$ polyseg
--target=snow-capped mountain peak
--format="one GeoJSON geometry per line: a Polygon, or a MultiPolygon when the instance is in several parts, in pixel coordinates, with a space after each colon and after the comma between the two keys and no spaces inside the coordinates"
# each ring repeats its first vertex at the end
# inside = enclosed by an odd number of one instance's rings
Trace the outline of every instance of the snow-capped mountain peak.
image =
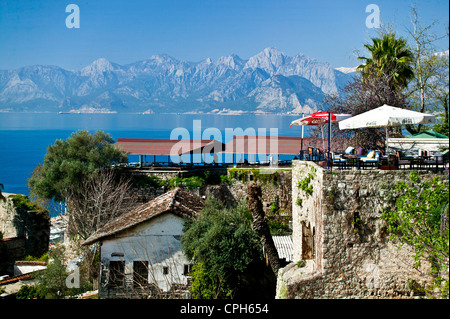
{"type": "Polygon", "coordinates": [[[104,72],[109,72],[113,71],[118,68],[118,65],[114,65],[111,62],[104,58],[99,58],[91,63],[91,64],[81,69],[80,74],[83,76],[89,76],[97,74],[100,74],[104,72]]]}
{"type": "Polygon", "coordinates": [[[316,109],[320,106],[325,94],[336,93],[351,77],[334,69],[327,63],[312,59],[302,54],[291,57],[276,48],[268,47],[246,61],[234,54],[213,60],[208,58],[200,62],[188,62],[179,60],[165,54],[154,55],[147,59],[122,66],[101,57],[79,71],[70,71],[54,66],[25,67],[17,70],[0,70],[0,110],[5,109],[17,111],[67,111],[80,110],[126,112],[142,112],[150,110],[154,112],[209,112],[215,109],[227,109],[251,112],[263,112],[294,113],[316,109]]]}
{"type": "Polygon", "coordinates": [[[347,74],[356,72],[357,68],[358,67],[339,67],[334,69],[337,70],[343,73],[347,74]]]}
{"type": "Polygon", "coordinates": [[[245,63],[239,56],[232,54],[234,55],[224,56],[219,58],[216,63],[218,64],[216,65],[223,65],[231,69],[238,70],[236,69],[241,69],[245,63]]]}
{"type": "Polygon", "coordinates": [[[272,75],[277,73],[279,67],[287,62],[286,55],[282,52],[275,48],[266,48],[256,55],[250,58],[245,65],[244,68],[251,68],[253,69],[258,68],[262,69],[272,75]]]}

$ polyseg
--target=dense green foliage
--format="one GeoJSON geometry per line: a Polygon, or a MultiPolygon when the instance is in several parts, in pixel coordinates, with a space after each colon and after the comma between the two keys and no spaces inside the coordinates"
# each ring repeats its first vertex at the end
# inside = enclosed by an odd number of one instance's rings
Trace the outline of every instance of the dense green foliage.
{"type": "Polygon", "coordinates": [[[308,195],[311,196],[313,193],[313,185],[309,183],[315,178],[314,174],[310,173],[308,173],[306,177],[298,181],[297,187],[308,195]]]}
{"type": "Polygon", "coordinates": [[[27,255],[24,260],[27,261],[39,261],[48,262],[49,260],[49,253],[47,252],[41,255],[42,256],[37,256],[27,255]]]}
{"type": "Polygon", "coordinates": [[[386,76],[388,79],[390,88],[398,88],[400,89],[406,87],[409,81],[415,76],[412,68],[413,54],[408,47],[406,39],[396,37],[395,33],[389,32],[384,34],[379,38],[372,38],[372,43],[363,46],[371,53],[371,57],[359,57],[360,60],[365,60],[364,64],[359,66],[358,69],[362,71],[364,81],[374,76],[379,77],[386,76]]]}
{"type": "Polygon", "coordinates": [[[26,212],[27,211],[34,211],[39,215],[44,218],[49,219],[49,211],[40,205],[30,200],[28,196],[20,194],[16,194],[14,195],[10,195],[10,197],[13,201],[15,208],[26,212]]]}
{"type": "Polygon", "coordinates": [[[288,225],[290,220],[292,220],[292,216],[287,216],[284,214],[284,210],[279,207],[278,201],[279,201],[277,196],[276,201],[270,203],[270,211],[266,213],[266,219],[272,236],[279,236],[286,235],[292,233],[288,225]]]}
{"type": "Polygon", "coordinates": [[[166,186],[170,189],[177,188],[175,187],[182,186],[190,190],[192,189],[201,187],[205,185],[205,181],[202,177],[198,176],[191,176],[193,177],[181,178],[177,177],[169,179],[170,180],[165,181],[166,186]]]}
{"type": "Polygon", "coordinates": [[[57,247],[49,252],[50,261],[47,266],[47,269],[38,272],[33,275],[35,281],[34,285],[23,285],[15,297],[18,299],[61,299],[76,295],[82,292],[92,289],[92,285],[83,275],[85,271],[80,271],[81,278],[79,288],[68,288],[66,281],[70,273],[67,272],[66,267],[63,261],[64,259],[64,251],[62,247],[57,247]]]}
{"type": "Polygon", "coordinates": [[[267,173],[263,172],[259,169],[255,168],[256,169],[242,168],[229,168],[227,171],[229,175],[229,179],[234,180],[232,179],[243,181],[241,182],[246,182],[250,173],[254,181],[260,181],[264,183],[270,182],[275,185],[279,182],[280,177],[276,171],[275,172],[267,173]]]}
{"type": "Polygon", "coordinates": [[[148,185],[154,187],[166,187],[170,189],[177,187],[184,187],[191,190],[193,189],[202,187],[206,185],[213,185],[220,184],[223,179],[226,175],[219,176],[211,173],[210,171],[205,171],[196,175],[188,177],[180,178],[182,177],[175,177],[167,179],[163,179],[157,176],[137,175],[133,176],[132,179],[133,184],[137,186],[144,186],[148,185]]]}
{"type": "Polygon", "coordinates": [[[75,191],[80,187],[83,179],[87,176],[104,168],[108,168],[114,163],[123,162],[127,162],[127,154],[113,146],[114,141],[110,135],[100,131],[90,134],[87,130],[82,130],[72,134],[67,140],[57,140],[47,148],[47,152],[45,156],[43,165],[36,168],[28,182],[30,190],[39,197],[47,199],[54,199],[61,202],[65,197],[69,195],[71,189],[75,191]]]}
{"type": "MultiPolygon", "coordinates": [[[[444,34],[440,36],[434,28],[437,20],[428,25],[422,25],[414,5],[410,14],[412,25],[407,29],[409,36],[405,38],[399,37],[393,28],[381,27],[378,36],[372,38],[370,42],[364,45],[367,54],[358,58],[363,64],[359,65],[357,76],[344,87],[342,94],[336,95],[329,95],[325,98],[324,105],[334,112],[350,113],[354,116],[368,111],[384,104],[436,115],[436,123],[433,128],[438,132],[448,136],[449,120],[449,60],[448,55],[435,54],[443,49],[436,46],[436,41],[444,36],[448,37],[448,30],[441,30],[444,34]]],[[[347,138],[351,138],[350,145],[355,145],[370,149],[384,149],[385,130],[375,128],[352,130],[340,130],[333,128],[333,136],[347,138]]],[[[414,134],[429,129],[428,124],[405,124],[404,127],[409,133],[414,134]]],[[[403,137],[402,129],[398,128],[388,128],[390,137],[403,137]]]]}
{"type": "Polygon", "coordinates": [[[256,264],[262,264],[261,244],[257,235],[251,228],[251,215],[245,205],[239,205],[234,209],[227,209],[218,201],[211,199],[207,199],[205,206],[201,211],[201,215],[195,220],[185,224],[184,234],[181,241],[183,250],[188,259],[193,260],[195,264],[192,274],[193,283],[191,292],[194,298],[227,298],[235,296],[238,289],[242,288],[246,276],[253,276],[247,272],[256,264]]]}
{"type": "Polygon", "coordinates": [[[431,297],[436,289],[440,292],[438,296],[448,298],[449,292],[449,275],[448,271],[449,263],[449,229],[448,225],[449,209],[449,184],[437,177],[431,180],[422,181],[417,173],[410,172],[410,182],[397,182],[395,189],[396,195],[395,208],[387,210],[383,213],[382,217],[386,222],[392,239],[398,240],[402,243],[407,244],[413,247],[415,252],[413,266],[418,269],[424,261],[428,261],[431,265],[431,271],[430,275],[434,284],[432,288],[427,291],[431,297]]]}
{"type": "Polygon", "coordinates": [[[226,299],[231,298],[233,291],[232,287],[230,287],[227,281],[217,276],[211,271],[206,268],[203,262],[197,262],[193,267],[191,274],[192,284],[190,291],[194,299],[226,299]]]}
{"type": "Polygon", "coordinates": [[[45,299],[45,296],[41,294],[37,286],[33,285],[23,285],[19,290],[16,295],[16,299],[45,299]]]}

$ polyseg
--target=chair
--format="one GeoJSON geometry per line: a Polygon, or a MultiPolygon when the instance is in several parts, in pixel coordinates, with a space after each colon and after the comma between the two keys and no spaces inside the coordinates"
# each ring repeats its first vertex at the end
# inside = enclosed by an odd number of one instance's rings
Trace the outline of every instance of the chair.
{"type": "Polygon", "coordinates": [[[447,166],[445,165],[449,163],[449,150],[446,150],[440,154],[443,156],[444,168],[447,166]]]}
{"type": "Polygon", "coordinates": [[[316,151],[317,160],[320,161],[325,159],[325,154],[322,152],[323,151],[317,148],[316,151]]]}
{"type": "Polygon", "coordinates": [[[325,150],[324,158],[327,162],[328,166],[332,166],[333,164],[333,162],[331,152],[330,152],[327,150],[325,150]]]}
{"type": "Polygon", "coordinates": [[[369,157],[369,155],[372,151],[373,153],[373,150],[368,150],[366,154],[358,154],[358,157],[362,157],[361,158],[365,157],[369,157]]]}
{"type": "Polygon", "coordinates": [[[305,154],[305,150],[301,150],[299,153],[299,158],[297,159],[301,160],[305,160],[307,159],[307,155],[305,154]]]}
{"type": "Polygon", "coordinates": [[[353,154],[354,152],[354,148],[350,146],[348,147],[347,148],[344,153],[348,155],[353,154]]]}
{"type": "Polygon", "coordinates": [[[434,167],[436,171],[439,169],[439,166],[445,167],[444,164],[444,156],[442,155],[437,155],[433,158],[435,159],[430,159],[424,160],[423,164],[428,168],[430,168],[434,167]]]}
{"type": "Polygon", "coordinates": [[[361,166],[362,168],[369,167],[373,167],[377,168],[380,160],[381,155],[381,151],[370,151],[375,153],[369,153],[367,157],[362,157],[358,159],[360,160],[362,165],[361,166]]]}
{"type": "Polygon", "coordinates": [[[316,151],[314,147],[308,147],[308,160],[313,161],[317,161],[318,159],[316,151]]]}
{"type": "Polygon", "coordinates": [[[411,158],[405,157],[402,151],[396,151],[396,154],[397,168],[401,169],[400,168],[402,165],[405,170],[406,165],[409,165],[409,168],[411,168],[411,163],[412,165],[411,158]]]}
{"type": "MultiPolygon", "coordinates": [[[[329,152],[329,153],[327,156],[327,157],[334,167],[334,165],[337,165],[341,170],[341,168],[346,166],[347,162],[347,160],[343,158],[342,158],[338,155],[334,154],[333,152],[329,152]]],[[[328,154],[328,151],[327,152],[328,154]]]]}
{"type": "Polygon", "coordinates": [[[388,155],[388,165],[390,168],[391,170],[391,166],[392,167],[396,169],[398,168],[398,164],[397,155],[395,154],[392,154],[388,155]]]}

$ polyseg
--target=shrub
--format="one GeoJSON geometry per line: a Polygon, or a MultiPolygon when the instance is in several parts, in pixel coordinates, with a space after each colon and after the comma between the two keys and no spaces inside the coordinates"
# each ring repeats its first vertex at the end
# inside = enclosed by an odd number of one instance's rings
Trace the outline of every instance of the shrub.
{"type": "Polygon", "coordinates": [[[403,244],[409,244],[414,250],[413,268],[418,268],[425,259],[431,266],[431,271],[428,275],[435,285],[426,292],[431,296],[435,297],[434,290],[439,291],[439,297],[448,298],[449,294],[448,287],[449,279],[448,275],[449,259],[449,229],[448,225],[449,211],[449,184],[437,177],[431,180],[422,181],[417,173],[411,172],[409,178],[411,182],[397,182],[395,186],[395,208],[384,210],[382,217],[386,222],[388,231],[392,240],[398,240],[403,244]]]}
{"type": "Polygon", "coordinates": [[[314,176],[312,173],[308,173],[308,175],[304,178],[298,181],[297,187],[301,190],[305,192],[307,195],[311,196],[313,193],[313,185],[310,185],[311,180],[315,177],[314,176]]]}
{"type": "Polygon", "coordinates": [[[49,214],[48,210],[30,200],[28,196],[20,194],[15,194],[17,195],[10,195],[10,197],[13,201],[14,205],[17,209],[24,211],[34,211],[39,215],[44,218],[49,219],[49,214]]]}
{"type": "Polygon", "coordinates": [[[249,266],[255,262],[262,262],[261,243],[256,233],[252,230],[247,209],[241,205],[233,209],[227,209],[218,201],[208,198],[200,216],[195,220],[186,223],[181,241],[183,251],[187,258],[194,261],[193,292],[199,298],[214,295],[220,298],[228,298],[231,294],[230,289],[234,292],[241,286],[244,275],[249,266]]]}

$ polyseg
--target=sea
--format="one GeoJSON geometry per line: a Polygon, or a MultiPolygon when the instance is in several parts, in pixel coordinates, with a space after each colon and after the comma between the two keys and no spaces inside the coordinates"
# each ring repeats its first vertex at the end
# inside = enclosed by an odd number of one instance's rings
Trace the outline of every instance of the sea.
{"type": "MultiPolygon", "coordinates": [[[[113,139],[122,138],[171,138],[171,134],[180,133],[183,138],[199,138],[207,132],[220,132],[218,136],[225,144],[234,138],[230,132],[239,135],[239,128],[247,135],[256,135],[301,136],[301,126],[289,126],[292,121],[301,116],[295,115],[260,114],[219,115],[207,114],[136,114],[110,113],[106,114],[70,113],[0,113],[0,182],[4,187],[3,192],[29,195],[27,180],[36,166],[42,164],[48,146],[54,143],[58,139],[67,139],[73,133],[79,130],[87,130],[92,133],[99,130],[109,133],[113,139]]],[[[304,137],[309,135],[308,127],[304,127],[304,137]]]]}

